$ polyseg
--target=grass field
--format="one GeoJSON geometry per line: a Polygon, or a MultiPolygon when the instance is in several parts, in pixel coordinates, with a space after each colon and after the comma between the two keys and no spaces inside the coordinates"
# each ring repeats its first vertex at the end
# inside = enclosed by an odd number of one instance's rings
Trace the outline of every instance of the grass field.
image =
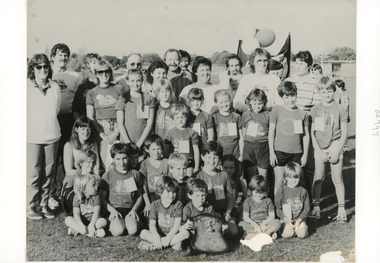
{"type": "MultiPolygon", "coordinates": [[[[355,79],[344,79],[351,99],[352,114],[349,126],[349,151],[345,153],[343,173],[346,192],[346,208],[348,216],[348,223],[339,223],[331,219],[335,217],[337,209],[335,192],[330,173],[326,177],[322,193],[321,207],[322,211],[320,220],[307,219],[307,223],[309,227],[309,237],[303,240],[297,239],[276,239],[273,244],[265,246],[260,252],[255,252],[237,242],[232,244],[232,251],[219,255],[194,254],[189,249],[179,252],[169,249],[151,252],[137,250],[137,245],[140,241],[139,237],[127,236],[119,237],[91,238],[84,236],[71,237],[67,236],[67,229],[64,224],[64,217],[62,213],[54,219],[37,221],[27,220],[26,245],[26,260],[31,261],[251,261],[261,262],[266,261],[319,261],[320,255],[327,252],[340,250],[347,262],[355,262],[355,147],[355,130],[356,118],[355,113],[356,105],[355,100],[356,94],[355,79]]],[[[217,67],[213,67],[215,74],[212,76],[217,84],[217,67]]]]}

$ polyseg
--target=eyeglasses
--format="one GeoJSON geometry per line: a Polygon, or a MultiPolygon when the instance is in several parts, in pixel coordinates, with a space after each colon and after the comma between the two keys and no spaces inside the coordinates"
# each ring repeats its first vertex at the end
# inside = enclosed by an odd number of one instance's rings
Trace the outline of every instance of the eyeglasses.
{"type": "Polygon", "coordinates": [[[111,74],[111,71],[109,70],[99,70],[95,72],[97,73],[95,74],[101,75],[106,74],[107,75],[111,74]]]}
{"type": "Polygon", "coordinates": [[[133,62],[130,64],[133,68],[136,64],[137,67],[141,67],[142,65],[142,63],[135,63],[133,62]]]}
{"type": "Polygon", "coordinates": [[[46,70],[50,68],[48,65],[38,65],[34,67],[38,70],[41,70],[43,68],[46,70]]]}

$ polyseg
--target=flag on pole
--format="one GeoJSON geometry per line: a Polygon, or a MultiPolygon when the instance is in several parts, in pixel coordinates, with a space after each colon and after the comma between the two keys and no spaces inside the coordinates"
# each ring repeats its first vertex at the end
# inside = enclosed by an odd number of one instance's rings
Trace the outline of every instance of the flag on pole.
{"type": "Polygon", "coordinates": [[[276,56],[272,57],[270,64],[270,70],[274,71],[282,69],[282,70],[278,75],[282,81],[283,80],[285,79],[289,76],[290,70],[290,65],[291,45],[291,39],[290,32],[283,46],[279,52],[276,56]]]}
{"type": "Polygon", "coordinates": [[[245,66],[248,60],[248,56],[242,51],[242,45],[243,41],[241,40],[239,40],[239,42],[237,52],[238,57],[239,57],[242,62],[243,66],[245,66]]]}

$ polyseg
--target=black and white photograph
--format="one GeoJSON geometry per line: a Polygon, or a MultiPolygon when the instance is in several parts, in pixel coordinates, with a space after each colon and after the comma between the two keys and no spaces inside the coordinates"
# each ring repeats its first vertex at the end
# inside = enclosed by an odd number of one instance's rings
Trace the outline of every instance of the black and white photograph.
{"type": "MultiPolygon", "coordinates": [[[[147,262],[151,261],[190,262],[208,261],[259,262],[358,262],[358,236],[363,235],[363,218],[358,225],[357,214],[368,206],[368,200],[358,197],[371,189],[357,191],[366,173],[379,171],[365,169],[359,173],[357,161],[367,154],[373,168],[379,158],[363,149],[378,149],[380,138],[380,102],[375,91],[364,113],[358,111],[358,74],[364,66],[357,62],[359,32],[357,22],[360,1],[242,0],[177,1],[173,0],[27,0],[24,6],[26,58],[23,71],[25,99],[19,101],[24,110],[24,133],[25,165],[18,176],[26,178],[18,188],[25,190],[19,203],[24,204],[20,217],[24,217],[23,254],[25,261],[147,262]],[[357,137],[362,132],[369,142],[357,137]]],[[[378,75],[375,67],[368,67],[367,73],[378,75]]],[[[372,217],[364,229],[371,231],[372,217]]]]}

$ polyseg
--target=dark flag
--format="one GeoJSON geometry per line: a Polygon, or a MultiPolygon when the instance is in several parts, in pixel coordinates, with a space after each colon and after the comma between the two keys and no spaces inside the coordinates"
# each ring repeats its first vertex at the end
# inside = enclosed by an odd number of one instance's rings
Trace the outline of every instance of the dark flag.
{"type": "Polygon", "coordinates": [[[243,41],[241,40],[239,40],[238,48],[237,50],[237,54],[242,62],[243,66],[245,66],[248,60],[248,56],[242,51],[242,45],[243,41]]]}
{"type": "Polygon", "coordinates": [[[290,71],[290,65],[291,45],[291,41],[290,32],[284,44],[279,53],[275,56],[273,56],[270,62],[270,70],[273,71],[279,71],[277,75],[279,76],[281,80],[282,80],[286,79],[289,75],[290,71]]]}

